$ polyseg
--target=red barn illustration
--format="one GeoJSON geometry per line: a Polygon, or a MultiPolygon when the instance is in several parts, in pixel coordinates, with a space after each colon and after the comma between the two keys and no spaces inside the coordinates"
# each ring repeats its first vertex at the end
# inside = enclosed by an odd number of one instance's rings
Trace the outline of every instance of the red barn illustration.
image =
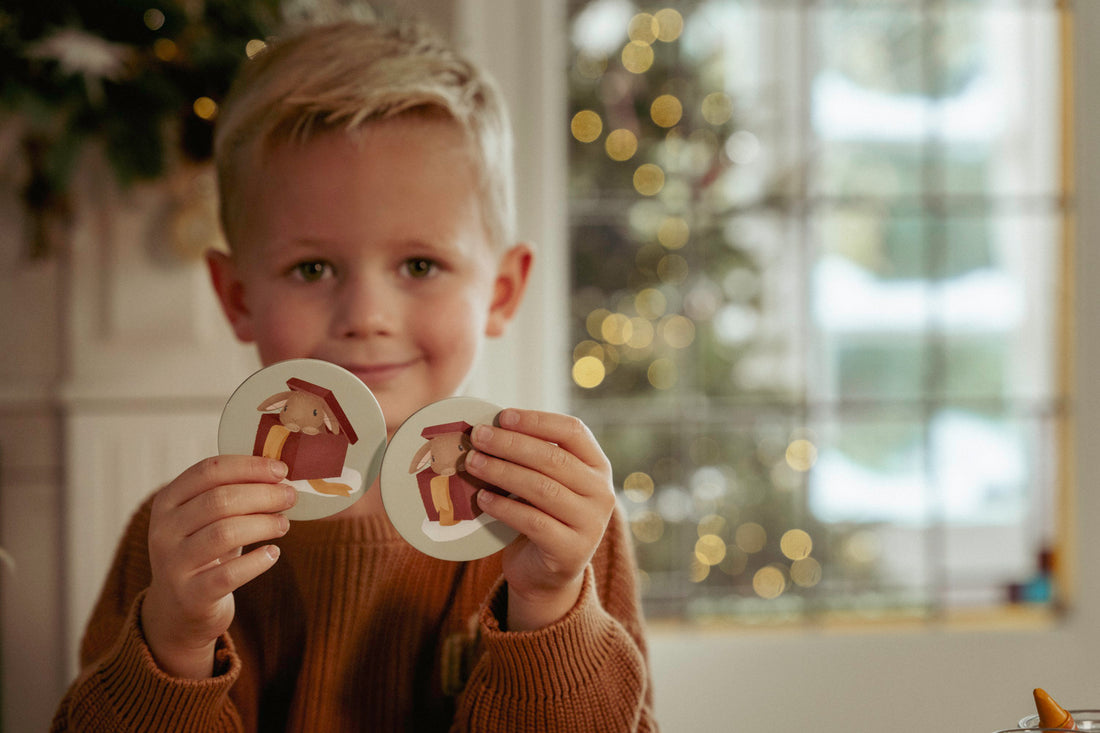
{"type": "Polygon", "coordinates": [[[474,519],[483,513],[476,501],[477,493],[482,490],[491,490],[501,494],[500,489],[472,476],[465,472],[465,456],[471,447],[470,434],[472,426],[464,420],[427,427],[420,433],[428,442],[417,451],[411,462],[409,473],[415,473],[421,497],[428,519],[443,526],[453,526],[461,521],[474,519]]]}
{"type": "Polygon", "coordinates": [[[252,454],[282,460],[289,467],[288,480],[314,480],[341,476],[348,447],[359,440],[350,421],[331,390],[298,378],[292,378],[286,381],[290,390],[273,395],[262,402],[257,409],[265,414],[261,416],[252,454]]]}

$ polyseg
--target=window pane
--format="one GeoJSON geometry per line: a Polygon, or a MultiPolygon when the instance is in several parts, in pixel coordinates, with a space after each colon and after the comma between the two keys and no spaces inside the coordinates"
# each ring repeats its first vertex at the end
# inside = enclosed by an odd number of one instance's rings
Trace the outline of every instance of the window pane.
{"type": "Polygon", "coordinates": [[[685,1],[651,14],[628,0],[572,0],[571,6],[570,155],[574,408],[605,445],[636,542],[649,614],[687,617],[724,616],[759,623],[827,614],[934,616],[946,609],[1050,598],[1049,571],[1057,533],[1055,505],[1063,402],[1058,374],[1064,206],[1060,175],[1059,17],[1054,0],[685,1]]]}

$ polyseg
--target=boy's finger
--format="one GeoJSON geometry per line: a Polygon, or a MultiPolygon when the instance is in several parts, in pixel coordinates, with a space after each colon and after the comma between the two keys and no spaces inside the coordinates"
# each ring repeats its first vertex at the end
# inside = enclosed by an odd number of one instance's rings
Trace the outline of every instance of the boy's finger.
{"type": "Polygon", "coordinates": [[[279,558],[280,550],[277,545],[265,545],[226,562],[209,565],[203,572],[197,575],[191,587],[193,592],[200,597],[213,601],[235,591],[271,568],[279,558]]]}
{"type": "Polygon", "coordinates": [[[574,492],[558,481],[544,474],[508,460],[503,460],[479,451],[473,451],[467,455],[466,467],[475,477],[502,488],[566,525],[575,526],[584,518],[577,515],[583,503],[574,492]]]}
{"type": "Polygon", "coordinates": [[[574,535],[568,527],[544,511],[523,502],[488,491],[483,490],[477,493],[477,502],[484,512],[497,519],[526,537],[540,547],[548,547],[569,542],[574,535]]]}
{"type": "Polygon", "coordinates": [[[283,512],[295,505],[298,493],[288,484],[253,484],[217,485],[194,497],[179,508],[175,522],[177,528],[183,538],[189,536],[205,526],[227,517],[283,512]]]}
{"type": "Polygon", "coordinates": [[[516,431],[480,425],[473,429],[471,436],[474,447],[486,453],[523,466],[542,471],[553,470],[555,474],[569,471],[580,467],[578,459],[562,447],[547,440],[516,431]]]}
{"type": "Polygon", "coordinates": [[[256,514],[220,520],[204,527],[185,540],[181,547],[181,552],[192,560],[194,568],[202,568],[215,559],[222,557],[238,548],[275,539],[284,535],[289,527],[289,521],[285,516],[276,514],[256,514]]]}
{"type": "Polygon", "coordinates": [[[588,427],[580,420],[572,416],[555,413],[507,408],[500,412],[497,419],[500,427],[557,444],[586,464],[594,467],[606,464],[607,459],[588,427]]]}
{"type": "Polygon", "coordinates": [[[166,486],[158,498],[165,510],[171,510],[184,504],[200,494],[215,486],[230,484],[259,483],[276,483],[285,478],[287,472],[286,463],[262,457],[237,455],[219,455],[202,460],[188,468],[175,480],[166,486]]]}

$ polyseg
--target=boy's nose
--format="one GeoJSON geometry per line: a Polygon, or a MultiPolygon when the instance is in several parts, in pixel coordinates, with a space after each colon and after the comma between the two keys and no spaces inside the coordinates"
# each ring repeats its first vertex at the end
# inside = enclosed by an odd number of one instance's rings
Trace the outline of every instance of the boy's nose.
{"type": "Polygon", "coordinates": [[[378,278],[356,277],[346,280],[340,287],[337,306],[333,324],[335,335],[341,338],[359,338],[392,332],[398,304],[396,293],[387,293],[384,283],[378,282],[378,278]]]}

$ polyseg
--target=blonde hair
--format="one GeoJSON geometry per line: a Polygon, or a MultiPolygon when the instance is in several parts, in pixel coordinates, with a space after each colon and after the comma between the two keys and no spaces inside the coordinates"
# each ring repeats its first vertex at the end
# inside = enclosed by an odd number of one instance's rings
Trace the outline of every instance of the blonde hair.
{"type": "Polygon", "coordinates": [[[457,123],[469,140],[478,174],[484,221],[491,243],[500,249],[513,241],[515,225],[512,160],[512,135],[505,105],[492,81],[422,24],[345,21],[301,29],[269,43],[266,48],[245,64],[221,109],[214,138],[221,223],[232,248],[235,237],[233,226],[243,177],[255,168],[264,150],[283,142],[305,142],[322,132],[344,129],[351,135],[372,122],[401,115],[443,116],[457,123]]]}

